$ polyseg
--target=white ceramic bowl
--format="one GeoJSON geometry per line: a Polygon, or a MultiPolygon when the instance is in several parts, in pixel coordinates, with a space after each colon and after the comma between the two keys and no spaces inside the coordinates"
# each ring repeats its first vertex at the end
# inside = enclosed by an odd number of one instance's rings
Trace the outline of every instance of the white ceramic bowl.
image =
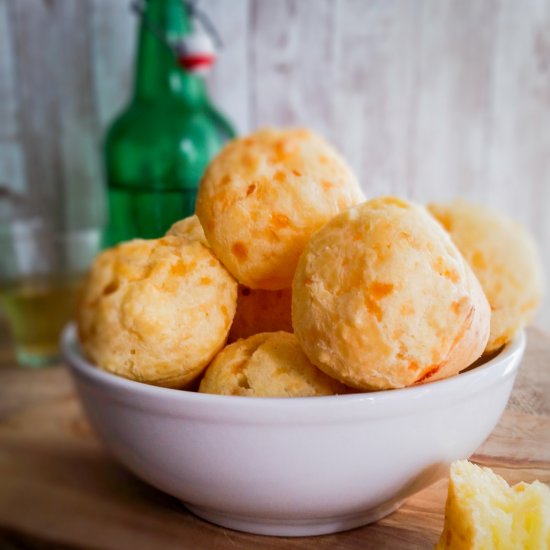
{"type": "Polygon", "coordinates": [[[523,332],[496,357],[484,365],[445,380],[405,389],[338,396],[284,399],[209,395],[156,387],[124,379],[99,370],[83,358],[77,345],[74,327],[69,326],[63,336],[63,350],[85,410],[98,435],[119,461],[143,480],[183,501],[196,515],[223,526],[259,534],[297,536],[337,532],[375,521],[393,511],[407,498],[444,475],[451,461],[470,456],[492,431],[507,403],[525,346],[523,332]]]}

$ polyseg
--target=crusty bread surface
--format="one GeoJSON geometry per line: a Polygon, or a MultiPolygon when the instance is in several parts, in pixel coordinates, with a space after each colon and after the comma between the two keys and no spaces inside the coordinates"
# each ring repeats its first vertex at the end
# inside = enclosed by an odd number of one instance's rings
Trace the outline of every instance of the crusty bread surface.
{"type": "Polygon", "coordinates": [[[246,339],[241,339],[223,349],[216,357],[206,371],[200,385],[199,391],[205,393],[259,397],[309,397],[345,393],[349,390],[337,381],[329,377],[310,363],[293,334],[280,331],[278,332],[256,334],[246,339]]]}
{"type": "Polygon", "coordinates": [[[381,197],[356,206],[337,216],[314,235],[301,256],[293,283],[292,318],[294,331],[309,359],[326,373],[353,387],[364,390],[399,388],[456,374],[474,362],[484,350],[489,333],[490,309],[486,298],[470,268],[445,231],[423,207],[394,197],[381,197]]]}
{"type": "Polygon", "coordinates": [[[278,290],[290,287],[298,259],[312,234],[338,213],[364,199],[355,176],[342,158],[321,138],[306,129],[279,130],[264,129],[249,136],[230,141],[209,165],[199,187],[196,211],[209,243],[216,255],[241,284],[252,289],[278,290]]]}
{"type": "Polygon", "coordinates": [[[469,263],[481,284],[490,304],[492,310],[490,335],[486,351],[491,352],[508,343],[518,331],[530,322],[541,301],[543,292],[543,275],[541,265],[534,242],[525,229],[519,224],[502,214],[481,206],[471,204],[461,199],[447,204],[432,204],[428,206],[430,211],[449,233],[453,241],[469,263]]]}
{"type": "Polygon", "coordinates": [[[236,309],[237,283],[210,251],[200,243],[172,236],[154,240],[132,240],[105,251],[96,258],[84,286],[77,314],[77,320],[80,342],[86,355],[100,368],[133,380],[168,387],[187,387],[201,372],[224,344],[236,309]]]}

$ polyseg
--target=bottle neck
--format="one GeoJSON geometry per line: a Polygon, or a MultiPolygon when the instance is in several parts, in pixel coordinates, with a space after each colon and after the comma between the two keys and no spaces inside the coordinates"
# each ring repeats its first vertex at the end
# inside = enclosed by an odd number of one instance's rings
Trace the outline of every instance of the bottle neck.
{"type": "Polygon", "coordinates": [[[179,66],[175,55],[164,41],[156,34],[161,33],[171,42],[183,39],[190,31],[190,23],[187,10],[182,0],[147,0],[145,12],[140,23],[134,87],[134,100],[149,100],[173,98],[178,98],[191,106],[199,106],[207,101],[206,87],[201,77],[189,73],[179,66]],[[155,27],[156,33],[149,26],[155,27]]]}

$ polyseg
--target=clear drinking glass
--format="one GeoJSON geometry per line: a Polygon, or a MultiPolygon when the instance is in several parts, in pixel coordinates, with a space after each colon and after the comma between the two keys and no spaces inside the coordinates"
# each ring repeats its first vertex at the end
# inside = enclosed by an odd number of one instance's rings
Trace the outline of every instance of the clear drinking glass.
{"type": "Polygon", "coordinates": [[[97,228],[72,230],[62,229],[40,217],[29,217],[0,223],[0,303],[11,328],[18,362],[24,366],[39,367],[58,361],[58,341],[61,329],[72,316],[80,283],[100,245],[101,233],[97,228]]]}

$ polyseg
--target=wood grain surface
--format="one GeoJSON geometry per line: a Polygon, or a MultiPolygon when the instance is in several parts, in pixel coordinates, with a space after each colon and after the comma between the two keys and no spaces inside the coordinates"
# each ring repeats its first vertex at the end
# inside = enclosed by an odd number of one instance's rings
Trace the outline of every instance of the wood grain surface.
{"type": "MultiPolygon", "coordinates": [[[[547,273],[550,273],[550,217],[546,213],[550,199],[550,0],[390,0],[201,0],[201,6],[210,14],[226,44],[208,81],[214,99],[243,132],[263,125],[308,125],[323,133],[340,149],[356,171],[367,196],[395,193],[425,202],[462,196],[503,210],[525,224],[537,238],[547,273]]],[[[105,128],[128,99],[132,83],[136,19],[128,11],[129,0],[0,0],[0,183],[31,198],[36,208],[59,217],[70,225],[97,225],[103,221],[103,190],[101,146],[105,128]]],[[[550,330],[550,292],[538,320],[550,330]]]]}
{"type": "MultiPolygon", "coordinates": [[[[77,401],[67,371],[61,366],[35,371],[15,367],[6,341],[0,343],[0,549],[136,549],[274,549],[289,548],[318,550],[327,549],[426,550],[432,548],[442,528],[447,480],[442,480],[408,500],[398,511],[372,525],[334,535],[300,538],[282,538],[254,536],[211,525],[188,512],[180,502],[148,486],[119,466],[103,449],[91,431],[77,401]]],[[[512,483],[537,479],[550,484],[550,336],[541,330],[530,329],[527,351],[508,407],[496,429],[473,457],[476,462],[490,466],[512,483]]]]}

